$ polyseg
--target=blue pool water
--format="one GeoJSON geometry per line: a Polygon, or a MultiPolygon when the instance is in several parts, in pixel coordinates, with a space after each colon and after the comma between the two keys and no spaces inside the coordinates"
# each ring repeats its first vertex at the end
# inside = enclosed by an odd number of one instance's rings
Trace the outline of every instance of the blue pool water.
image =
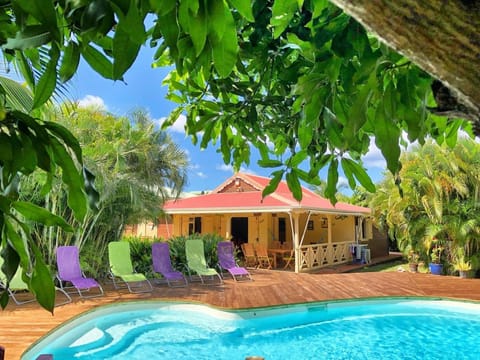
{"type": "Polygon", "coordinates": [[[319,303],[239,311],[221,311],[207,306],[177,303],[153,302],[127,303],[99,308],[75,319],[55,330],[32,347],[21,359],[27,360],[34,359],[41,353],[54,353],[54,359],[140,359],[144,360],[165,359],[188,360],[210,359],[243,360],[248,356],[263,356],[265,360],[298,359],[370,359],[480,359],[480,304],[440,300],[390,299],[319,303]]]}

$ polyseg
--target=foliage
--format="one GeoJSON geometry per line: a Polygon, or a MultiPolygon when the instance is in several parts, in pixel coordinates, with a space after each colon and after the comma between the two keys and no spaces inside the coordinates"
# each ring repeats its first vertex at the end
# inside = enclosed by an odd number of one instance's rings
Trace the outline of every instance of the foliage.
{"type": "Polygon", "coordinates": [[[444,262],[448,265],[453,262],[455,253],[461,248],[469,259],[480,253],[479,233],[480,217],[478,210],[480,185],[479,158],[480,145],[469,139],[461,139],[453,149],[446,146],[439,146],[430,142],[420,148],[418,147],[405,154],[402,159],[403,165],[400,175],[404,181],[399,192],[392,175],[387,175],[378,188],[376,194],[372,195],[370,202],[377,223],[382,223],[387,227],[391,237],[397,239],[399,248],[406,254],[412,250],[418,253],[423,261],[427,262],[433,256],[432,260],[444,262]]]}
{"type": "MultiPolygon", "coordinates": [[[[39,206],[21,198],[21,179],[32,174],[36,171],[42,175],[38,184],[41,194],[47,194],[53,187],[53,174],[61,174],[62,181],[65,185],[65,203],[69,208],[73,218],[81,222],[87,211],[87,194],[93,208],[99,198],[93,184],[94,177],[84,165],[82,151],[77,140],[66,128],[55,122],[41,120],[14,109],[23,106],[22,111],[31,106],[32,100],[30,92],[26,89],[7,81],[3,81],[0,90],[0,103],[4,106],[0,112],[0,171],[1,175],[0,188],[0,254],[5,260],[1,270],[6,274],[8,283],[16,271],[18,266],[22,268],[23,276],[31,291],[46,309],[53,311],[55,291],[53,281],[46,263],[32,233],[32,224],[40,224],[50,232],[55,226],[66,232],[72,232],[74,228],[62,218],[39,206]],[[12,101],[13,97],[17,102],[12,101]]],[[[1,291],[0,304],[3,308],[8,303],[8,292],[1,291]]]]}
{"type": "Polygon", "coordinates": [[[136,237],[128,237],[121,240],[130,242],[130,249],[131,257],[134,268],[136,272],[145,274],[146,276],[151,278],[153,277],[152,260],[152,252],[151,247],[153,242],[158,240],[154,239],[152,241],[136,237]]]}
{"type": "Polygon", "coordinates": [[[413,250],[409,251],[407,259],[410,264],[418,264],[419,259],[419,255],[414,251],[413,250]]]}
{"type": "MultiPolygon", "coordinates": [[[[187,264],[185,252],[185,242],[189,239],[198,239],[203,241],[206,261],[209,267],[216,268],[218,263],[217,250],[217,246],[218,242],[223,241],[222,237],[216,234],[195,234],[188,236],[176,236],[168,239],[172,267],[177,270],[187,274],[187,264]]],[[[136,237],[124,237],[123,240],[129,241],[131,246],[131,255],[136,271],[144,273],[153,278],[152,265],[151,245],[154,242],[165,240],[157,239],[148,240],[136,237]]]]}
{"type": "MultiPolygon", "coordinates": [[[[274,169],[270,185],[265,188],[264,195],[271,194],[284,176],[295,198],[301,198],[300,180],[318,185],[320,169],[328,167],[326,196],[334,202],[339,171],[343,170],[351,187],[360,184],[369,191],[376,189],[362,165],[361,157],[368,149],[372,137],[386,159],[388,168],[395,175],[399,172],[400,136],[405,130],[409,140],[423,143],[425,135],[430,134],[439,141],[453,142],[463,122],[430,116],[426,107],[431,101],[430,78],[407,60],[386,48],[366,33],[358,23],[326,0],[212,1],[183,0],[147,1],[120,0],[62,1],[11,0],[3,3],[0,9],[0,42],[6,62],[14,64],[32,91],[32,101],[20,105],[12,100],[12,90],[4,83],[0,84],[1,157],[0,162],[2,173],[0,213],[1,245],[7,275],[10,279],[20,262],[25,274],[33,272],[31,290],[49,287],[49,295],[39,302],[51,310],[54,290],[40,255],[30,238],[26,221],[15,216],[18,211],[25,219],[56,226],[62,221],[28,204],[16,204],[18,178],[40,168],[46,173],[45,194],[50,190],[50,180],[60,167],[69,193],[68,204],[80,222],[86,213],[85,192],[92,195],[91,204],[96,200],[91,173],[82,170],[83,162],[77,141],[63,128],[35,118],[29,110],[41,108],[60,85],[76,74],[81,58],[106,79],[120,80],[136,59],[140,48],[147,40],[156,50],[154,67],[175,64],[175,69],[167,81],[170,88],[169,98],[181,104],[170,118],[170,124],[182,111],[187,113],[187,131],[196,143],[198,132],[203,132],[201,148],[220,139],[220,149],[226,162],[238,169],[242,163],[249,163],[251,145],[258,147],[262,156],[260,166],[274,169]],[[13,158],[11,149],[21,149],[13,158]]],[[[1,302],[4,307],[7,298],[4,292],[1,302]]]]}
{"type": "MultiPolygon", "coordinates": [[[[40,225],[33,226],[33,236],[48,264],[55,264],[55,250],[57,246],[73,244],[79,247],[81,254],[86,246],[86,251],[95,254],[95,259],[101,259],[106,250],[107,243],[119,239],[126,224],[158,219],[163,202],[168,198],[180,192],[186,181],[187,160],[185,155],[164,132],[155,129],[153,121],[141,110],[133,111],[130,117],[116,117],[101,110],[92,108],[84,109],[71,106],[61,108],[55,115],[58,122],[71,129],[80,142],[83,149],[85,163],[97,174],[96,184],[101,194],[97,207],[98,211],[89,211],[81,222],[76,220],[67,206],[65,188],[58,177],[53,177],[51,191],[44,197],[39,180],[42,174],[35,173],[22,181],[22,198],[38,205],[65,219],[75,230],[68,234],[60,229],[52,230],[40,225]]],[[[93,260],[89,267],[93,275],[100,275],[104,263],[93,260]]]]}

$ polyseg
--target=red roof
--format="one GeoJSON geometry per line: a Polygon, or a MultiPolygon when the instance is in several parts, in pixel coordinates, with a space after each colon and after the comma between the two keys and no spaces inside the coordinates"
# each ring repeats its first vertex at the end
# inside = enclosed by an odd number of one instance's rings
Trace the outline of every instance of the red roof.
{"type": "Polygon", "coordinates": [[[285,181],[280,182],[276,191],[272,194],[262,199],[262,190],[266,187],[270,180],[269,178],[242,173],[237,173],[219,186],[211,193],[188,198],[169,201],[164,204],[164,211],[167,213],[211,213],[234,212],[267,212],[286,211],[297,209],[334,213],[354,213],[369,214],[371,209],[345,203],[338,203],[334,206],[326,199],[302,186],[303,196],[300,202],[294,199],[285,181]],[[240,185],[235,185],[235,180],[239,181],[240,185]]]}

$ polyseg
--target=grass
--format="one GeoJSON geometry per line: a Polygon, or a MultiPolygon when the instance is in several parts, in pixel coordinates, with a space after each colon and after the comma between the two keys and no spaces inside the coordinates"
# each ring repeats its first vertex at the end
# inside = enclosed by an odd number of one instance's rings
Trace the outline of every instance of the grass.
{"type": "MultiPolygon", "coordinates": [[[[403,271],[407,272],[411,270],[409,270],[409,264],[403,260],[397,260],[389,262],[368,266],[367,266],[354,272],[392,272],[403,271]]],[[[419,265],[418,272],[427,272],[427,268],[420,266],[419,265]]]]}

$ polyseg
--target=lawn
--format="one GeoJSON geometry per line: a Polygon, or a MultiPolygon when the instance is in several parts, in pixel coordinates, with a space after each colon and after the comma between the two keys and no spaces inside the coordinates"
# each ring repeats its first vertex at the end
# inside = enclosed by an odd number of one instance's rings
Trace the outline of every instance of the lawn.
{"type": "MultiPolygon", "coordinates": [[[[368,266],[362,268],[354,272],[388,272],[405,271],[409,271],[409,264],[403,260],[397,260],[389,262],[368,266]]],[[[418,271],[421,272],[427,272],[427,268],[419,266],[418,271]]]]}

